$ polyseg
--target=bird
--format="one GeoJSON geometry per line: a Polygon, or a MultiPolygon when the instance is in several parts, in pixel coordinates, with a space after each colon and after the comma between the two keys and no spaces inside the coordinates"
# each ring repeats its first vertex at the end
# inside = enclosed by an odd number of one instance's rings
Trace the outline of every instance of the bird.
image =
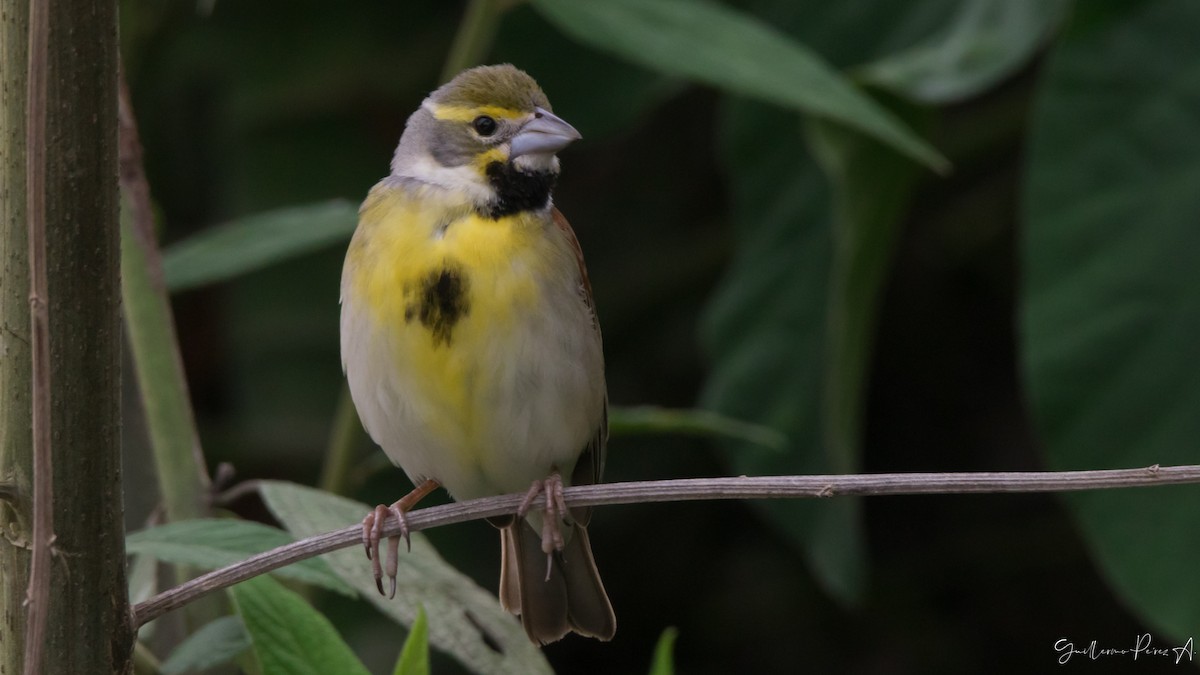
{"type": "MultiPolygon", "coordinates": [[[[392,160],[390,174],[372,188],[359,210],[359,220],[347,251],[341,282],[340,340],[342,361],[351,396],[365,430],[417,487],[394,504],[377,506],[362,521],[363,540],[379,592],[383,593],[380,546],[384,521],[394,515],[407,539],[406,511],[439,486],[457,500],[525,492],[517,514],[490,520],[501,533],[499,603],[518,617],[528,637],[538,645],[553,642],[572,632],[606,641],[616,634],[615,614],[595,564],[587,531],[591,509],[565,506],[563,487],[599,482],[604,468],[608,433],[608,405],[601,332],[579,240],[551,197],[561,170],[557,153],[582,137],[574,127],[554,114],[546,95],[531,76],[509,63],[468,68],[428,95],[407,121],[392,160]]],[[[394,596],[399,538],[388,538],[387,574],[394,596]]]]}

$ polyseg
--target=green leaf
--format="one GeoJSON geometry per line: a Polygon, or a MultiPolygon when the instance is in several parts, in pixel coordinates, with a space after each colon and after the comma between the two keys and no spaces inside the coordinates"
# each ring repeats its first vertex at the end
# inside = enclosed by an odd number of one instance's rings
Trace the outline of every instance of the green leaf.
{"type": "Polygon", "coordinates": [[[736,440],[775,450],[782,449],[787,441],[784,435],[774,429],[763,425],[746,422],[711,411],[698,409],[670,409],[653,406],[622,407],[616,406],[609,409],[609,426],[612,435],[658,434],[688,435],[736,440]]]}
{"type": "Polygon", "coordinates": [[[175,675],[192,672],[200,672],[232,661],[251,647],[251,641],[239,616],[223,616],[203,626],[181,642],[162,664],[160,671],[164,675],[175,675]]]}
{"type": "Polygon", "coordinates": [[[673,650],[679,631],[674,627],[668,627],[661,635],[656,645],[649,675],[673,675],[675,671],[674,665],[673,650]]]}
{"type": "MultiPolygon", "coordinates": [[[[701,399],[704,406],[736,419],[751,421],[782,431],[787,437],[786,453],[741,452],[737,442],[725,441],[734,473],[751,475],[833,473],[837,465],[824,449],[821,409],[827,347],[832,249],[831,202],[828,183],[807,153],[799,117],[758,104],[739,102],[725,108],[723,156],[733,178],[733,214],[738,243],[737,255],[709,306],[701,335],[713,365],[701,399]]],[[[776,526],[800,546],[818,579],[835,596],[851,604],[861,596],[864,575],[862,534],[855,501],[842,499],[829,501],[769,500],[755,503],[776,526]]]]}
{"type": "Polygon", "coordinates": [[[342,199],[304,206],[285,208],[243,218],[211,228],[167,248],[164,253],[163,268],[167,286],[173,292],[226,280],[349,239],[357,223],[357,206],[342,199]]]}
{"type": "MultiPolygon", "coordinates": [[[[1024,197],[1023,283],[1021,300],[1023,354],[1033,410],[1042,434],[1048,465],[1056,469],[1090,469],[1197,463],[1200,428],[1200,207],[1200,147],[1196,111],[1200,109],[1200,4],[1187,0],[1126,3],[1119,21],[1094,21],[1084,31],[1074,26],[1050,57],[1035,108],[1024,197]]],[[[1183,639],[1200,627],[1200,537],[1200,490],[1188,487],[1074,493],[1066,497],[1105,576],[1127,604],[1154,626],[1183,639]]]]}
{"type": "Polygon", "coordinates": [[[393,675],[428,675],[430,671],[428,637],[428,625],[427,616],[423,607],[419,607],[417,616],[412,625],[410,631],[394,669],[393,675]]]}
{"type": "Polygon", "coordinates": [[[941,30],[916,45],[854,70],[857,79],[885,87],[919,101],[930,103],[954,102],[979,94],[1026,64],[1043,45],[1064,18],[1067,0],[970,0],[961,4],[941,30]]]}
{"type": "MultiPolygon", "coordinates": [[[[429,614],[429,642],[449,654],[475,672],[490,673],[536,674],[552,672],[542,653],[529,641],[519,623],[501,609],[495,596],[455,569],[439,556],[423,535],[413,533],[411,552],[400,551],[396,598],[390,601],[377,592],[369,563],[359,547],[332,552],[323,557],[343,580],[356,588],[360,595],[397,622],[411,627],[422,607],[429,614]]],[[[305,537],[344,527],[349,523],[359,522],[368,509],[367,505],[299,485],[276,481],[265,481],[260,484],[262,497],[271,511],[296,537],[305,537]]]]}
{"type": "Polygon", "coordinates": [[[254,650],[263,672],[268,675],[369,675],[367,670],[341,638],[330,622],[294,592],[287,589],[266,574],[233,586],[229,591],[253,644],[254,650]]]}
{"type": "Polygon", "coordinates": [[[533,4],[556,26],[577,40],[662,73],[703,82],[731,92],[816,115],[863,131],[940,172],[949,166],[944,157],[830,67],[814,52],[759,20],[728,7],[703,0],[534,0],[533,4]]]}
{"type": "MultiPolygon", "coordinates": [[[[144,554],[166,562],[213,569],[233,564],[255,554],[294,542],[287,532],[254,522],[231,519],[198,519],[167,524],[130,534],[126,540],[126,551],[131,554],[144,554]]],[[[308,583],[352,597],[356,592],[338,577],[324,560],[318,558],[303,561],[271,572],[281,577],[308,583]]]]}

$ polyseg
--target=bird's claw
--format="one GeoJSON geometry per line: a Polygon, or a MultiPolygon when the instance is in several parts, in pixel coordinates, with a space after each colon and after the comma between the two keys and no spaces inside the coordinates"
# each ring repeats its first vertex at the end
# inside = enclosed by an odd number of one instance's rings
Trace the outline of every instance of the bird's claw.
{"type": "Polygon", "coordinates": [[[377,590],[382,595],[387,595],[388,599],[394,598],[397,585],[399,538],[403,537],[410,552],[411,542],[407,519],[403,510],[398,502],[390,506],[379,505],[365,516],[362,522],[362,539],[367,558],[372,562],[372,568],[377,590]],[[388,537],[388,544],[386,564],[386,574],[390,581],[390,592],[385,594],[382,581],[385,571],[379,550],[385,524],[390,514],[396,518],[400,527],[400,535],[388,537]]]}
{"type": "Polygon", "coordinates": [[[561,529],[560,521],[569,515],[564,496],[564,487],[561,476],[556,471],[543,480],[534,481],[519,506],[517,514],[520,518],[524,518],[539,496],[544,495],[541,547],[547,558],[546,581],[550,579],[553,563],[553,553],[563,551],[565,544],[561,529]]]}

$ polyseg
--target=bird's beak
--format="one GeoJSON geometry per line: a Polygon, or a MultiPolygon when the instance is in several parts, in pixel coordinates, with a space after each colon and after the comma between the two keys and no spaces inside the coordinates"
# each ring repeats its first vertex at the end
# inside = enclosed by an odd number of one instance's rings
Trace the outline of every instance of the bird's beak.
{"type": "Polygon", "coordinates": [[[581,134],[570,124],[545,109],[539,107],[535,109],[535,117],[524,125],[511,141],[510,160],[528,154],[544,154],[551,155],[564,148],[572,142],[581,138],[581,134]]]}

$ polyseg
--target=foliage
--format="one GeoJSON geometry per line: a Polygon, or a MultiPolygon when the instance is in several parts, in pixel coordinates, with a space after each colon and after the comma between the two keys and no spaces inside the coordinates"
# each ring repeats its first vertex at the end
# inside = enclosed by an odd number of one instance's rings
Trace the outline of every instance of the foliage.
{"type": "MultiPolygon", "coordinates": [[[[1187,0],[1085,3],[1038,0],[741,0],[534,0],[524,5],[474,0],[474,16],[500,23],[462,33],[496,39],[487,60],[511,60],[531,72],[586,139],[566,152],[556,203],[571,217],[585,250],[605,332],[614,431],[608,478],[628,480],[699,474],[1120,467],[1195,462],[1199,420],[1197,277],[1196,111],[1199,13],[1187,0]]],[[[398,600],[380,600],[359,551],[344,551],[289,578],[355,591],[412,633],[398,664],[394,647],[373,650],[362,603],[315,595],[318,609],[266,577],[232,593],[263,672],[286,672],[288,649],[349,669],[415,668],[430,643],[433,670],[526,671],[639,670],[657,639],[654,672],[778,671],[802,662],[819,671],[878,670],[1007,672],[1056,659],[1047,636],[1073,630],[1102,641],[1110,628],[1185,640],[1198,625],[1194,488],[1070,496],[1068,517],[1052,499],[772,502],[753,506],[659,506],[598,510],[591,536],[622,626],[614,643],[569,642],[538,652],[477,583],[495,584],[494,534],[485,527],[431,535],[449,564],[420,536],[403,563],[398,600]],[[296,635],[272,629],[272,611],[295,615],[296,635]],[[672,659],[675,631],[690,637],[672,659]]],[[[449,48],[460,9],[452,4],[265,7],[218,3],[210,16],[130,4],[123,29],[154,190],[164,215],[164,277],[176,295],[180,337],[208,461],[233,460],[244,475],[313,482],[340,387],[336,343],[337,272],[357,201],[381,174],[407,114],[437,82],[436,62],[449,48]]],[[[131,537],[131,549],[181,564],[210,565],[250,552],[248,522],[175,523],[131,537]]],[[[293,536],[353,523],[366,506],[282,481],[264,482],[265,505],[293,536]]],[[[343,489],[369,501],[392,501],[406,487],[365,442],[346,439],[343,489]]],[[[180,393],[142,381],[147,409],[180,393]]],[[[288,536],[268,527],[259,547],[288,536]]],[[[484,41],[461,52],[489,53],[484,41]]]]}

